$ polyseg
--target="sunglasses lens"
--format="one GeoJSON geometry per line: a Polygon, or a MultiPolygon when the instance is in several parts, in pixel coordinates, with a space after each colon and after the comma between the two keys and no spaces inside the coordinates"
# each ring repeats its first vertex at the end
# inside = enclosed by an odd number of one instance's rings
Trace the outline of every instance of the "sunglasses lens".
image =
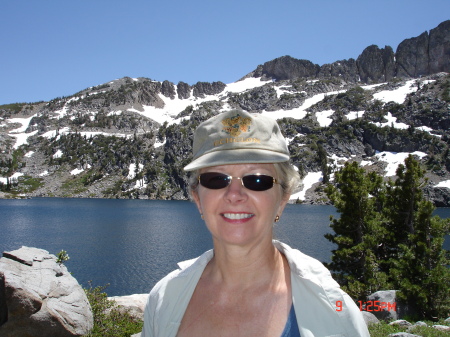
{"type": "Polygon", "coordinates": [[[228,186],[230,182],[230,177],[224,174],[212,172],[208,172],[210,173],[204,173],[200,175],[200,184],[205,187],[211,189],[220,189],[224,188],[228,186]]]}
{"type": "MultiPolygon", "coordinates": [[[[210,172],[201,174],[199,180],[201,185],[209,189],[221,189],[226,187],[230,184],[232,177],[225,174],[213,172],[210,172]]],[[[243,183],[244,187],[250,190],[257,191],[264,191],[269,189],[273,187],[274,181],[273,177],[266,175],[248,175],[241,178],[243,183]]]]}
{"type": "Polygon", "coordinates": [[[248,189],[255,191],[264,191],[269,189],[273,187],[273,183],[274,183],[273,177],[265,175],[247,175],[242,178],[244,186],[248,189]]]}

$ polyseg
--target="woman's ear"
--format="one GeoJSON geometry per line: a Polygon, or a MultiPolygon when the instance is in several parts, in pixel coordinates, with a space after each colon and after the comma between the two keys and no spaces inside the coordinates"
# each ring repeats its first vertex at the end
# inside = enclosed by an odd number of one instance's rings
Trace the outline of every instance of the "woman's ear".
{"type": "Polygon", "coordinates": [[[284,194],[282,198],[279,206],[278,209],[277,215],[280,216],[281,216],[284,210],[284,209],[288,202],[290,198],[290,194],[284,194]]]}

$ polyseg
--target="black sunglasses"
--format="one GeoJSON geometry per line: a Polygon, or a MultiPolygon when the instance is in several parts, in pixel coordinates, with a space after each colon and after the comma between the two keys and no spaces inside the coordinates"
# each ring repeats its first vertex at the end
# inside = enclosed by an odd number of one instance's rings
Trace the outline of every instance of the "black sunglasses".
{"type": "Polygon", "coordinates": [[[239,177],[233,177],[222,173],[212,172],[208,172],[206,173],[200,174],[198,179],[201,185],[209,189],[221,189],[227,187],[231,182],[233,178],[241,180],[242,185],[246,188],[253,191],[264,191],[272,188],[274,183],[278,184],[278,180],[273,177],[268,175],[259,174],[255,174],[247,175],[241,178],[239,177]]]}

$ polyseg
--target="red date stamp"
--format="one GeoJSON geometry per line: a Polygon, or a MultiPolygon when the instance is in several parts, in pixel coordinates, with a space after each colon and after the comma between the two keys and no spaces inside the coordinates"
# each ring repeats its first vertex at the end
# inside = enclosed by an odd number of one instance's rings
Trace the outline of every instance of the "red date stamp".
{"type": "MultiPolygon", "coordinates": [[[[358,301],[359,305],[360,311],[366,311],[370,312],[379,311],[396,311],[396,302],[390,303],[392,302],[372,301],[368,301],[364,302],[362,301],[358,301]]],[[[342,311],[343,309],[343,305],[342,301],[336,301],[336,311],[342,311]]]]}

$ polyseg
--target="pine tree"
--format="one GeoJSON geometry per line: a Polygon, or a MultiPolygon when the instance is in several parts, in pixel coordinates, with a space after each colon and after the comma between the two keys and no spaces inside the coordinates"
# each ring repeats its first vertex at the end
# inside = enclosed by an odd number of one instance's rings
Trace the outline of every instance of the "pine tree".
{"type": "Polygon", "coordinates": [[[327,153],[321,143],[317,143],[317,149],[318,161],[320,165],[322,172],[323,178],[322,182],[326,185],[329,181],[329,171],[327,157],[327,153]]]}
{"type": "Polygon", "coordinates": [[[414,234],[414,215],[423,199],[422,189],[426,183],[426,179],[424,179],[425,171],[420,168],[419,162],[410,155],[405,161],[405,165],[400,164],[396,172],[398,178],[394,181],[389,181],[387,189],[387,194],[389,206],[389,217],[391,220],[391,229],[395,234],[395,244],[408,242],[408,234],[414,234]]]}
{"type": "Polygon", "coordinates": [[[443,247],[445,236],[449,232],[450,221],[441,219],[437,217],[433,217],[434,205],[423,197],[422,188],[426,182],[424,170],[420,168],[420,163],[410,155],[405,161],[405,165],[399,165],[396,174],[398,178],[394,182],[389,181],[387,191],[388,208],[386,208],[386,214],[389,219],[387,224],[391,235],[388,241],[390,276],[399,292],[399,296],[414,308],[417,315],[422,318],[430,318],[448,314],[450,307],[450,271],[447,266],[450,262],[443,247]]]}
{"type": "Polygon", "coordinates": [[[387,233],[382,225],[384,221],[383,216],[379,209],[383,209],[384,194],[382,178],[374,172],[368,173],[355,162],[347,162],[343,168],[335,174],[335,180],[336,186],[330,185],[326,188],[326,193],[340,214],[340,219],[331,218],[331,227],[336,234],[325,234],[326,238],[337,245],[337,249],[333,250],[332,262],[327,266],[335,272],[334,276],[343,287],[353,298],[364,300],[367,295],[387,286],[387,276],[381,269],[380,262],[384,256],[384,247],[378,243],[383,242],[387,233]]]}
{"type": "Polygon", "coordinates": [[[364,300],[369,293],[379,290],[387,289],[392,286],[399,290],[398,294],[420,318],[431,318],[447,316],[450,309],[450,271],[448,267],[450,263],[447,251],[443,249],[444,240],[450,229],[450,220],[444,220],[432,215],[435,208],[432,203],[424,198],[422,189],[426,182],[424,171],[413,157],[409,156],[396,172],[398,178],[394,181],[390,180],[385,184],[380,176],[374,173],[367,173],[355,163],[347,163],[335,176],[335,186],[328,185],[326,192],[340,214],[340,219],[331,218],[331,226],[336,234],[326,234],[326,238],[337,245],[337,249],[333,251],[332,262],[327,266],[335,272],[334,276],[343,287],[353,298],[364,300]]]}

